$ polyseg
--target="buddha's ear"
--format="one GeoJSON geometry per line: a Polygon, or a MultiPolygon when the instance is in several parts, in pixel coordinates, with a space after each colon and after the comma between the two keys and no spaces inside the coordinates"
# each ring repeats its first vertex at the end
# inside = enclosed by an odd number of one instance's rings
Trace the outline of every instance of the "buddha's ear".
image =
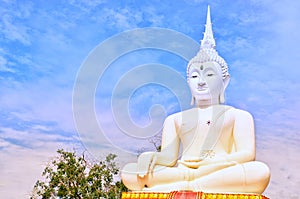
{"type": "Polygon", "coordinates": [[[219,101],[221,104],[225,103],[225,90],[227,87],[230,81],[230,76],[229,75],[224,78],[226,79],[223,79],[224,86],[223,91],[221,94],[220,92],[219,101]]]}
{"type": "Polygon", "coordinates": [[[195,103],[195,99],[193,95],[191,101],[191,105],[192,107],[195,103]]]}
{"type": "Polygon", "coordinates": [[[230,75],[228,75],[224,78],[226,79],[223,79],[224,87],[224,91],[226,89],[230,81],[230,75]]]}

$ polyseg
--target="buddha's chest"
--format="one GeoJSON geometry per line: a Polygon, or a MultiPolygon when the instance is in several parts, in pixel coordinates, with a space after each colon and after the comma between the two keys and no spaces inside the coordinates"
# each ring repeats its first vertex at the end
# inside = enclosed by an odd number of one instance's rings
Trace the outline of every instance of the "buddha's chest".
{"type": "Polygon", "coordinates": [[[184,150],[198,151],[199,149],[204,148],[207,150],[209,150],[216,147],[227,148],[229,147],[228,144],[232,143],[232,131],[234,124],[234,120],[229,114],[219,113],[212,114],[206,113],[208,114],[202,114],[192,115],[195,117],[183,117],[178,133],[184,150]]]}

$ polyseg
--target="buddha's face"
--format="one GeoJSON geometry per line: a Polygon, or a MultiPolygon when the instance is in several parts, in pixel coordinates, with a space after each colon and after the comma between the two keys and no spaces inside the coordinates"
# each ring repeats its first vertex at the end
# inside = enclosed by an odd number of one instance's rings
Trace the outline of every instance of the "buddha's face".
{"type": "Polygon", "coordinates": [[[224,92],[226,85],[223,80],[222,75],[221,67],[218,63],[214,62],[207,62],[203,63],[196,63],[192,64],[189,70],[189,85],[193,96],[197,102],[197,104],[205,103],[206,104],[213,104],[220,103],[220,97],[224,92]]]}

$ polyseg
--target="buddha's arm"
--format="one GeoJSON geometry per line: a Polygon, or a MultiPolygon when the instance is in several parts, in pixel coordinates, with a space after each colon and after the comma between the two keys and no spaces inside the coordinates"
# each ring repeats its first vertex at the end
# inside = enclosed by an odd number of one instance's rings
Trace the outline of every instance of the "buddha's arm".
{"type": "Polygon", "coordinates": [[[165,166],[173,166],[176,164],[178,157],[180,142],[177,132],[177,127],[174,115],[171,115],[165,120],[162,135],[161,152],[157,152],[156,154],[157,158],[156,164],[162,165],[165,166]]]}
{"type": "Polygon", "coordinates": [[[153,169],[155,165],[172,166],[176,164],[178,158],[179,146],[179,138],[177,134],[177,131],[175,123],[174,116],[171,115],[165,120],[162,135],[161,151],[159,152],[146,152],[141,154],[138,159],[138,172],[140,177],[144,177],[147,173],[152,172],[153,169]]]}
{"type": "Polygon", "coordinates": [[[253,118],[252,118],[251,114],[245,111],[240,110],[236,109],[235,119],[235,123],[233,131],[233,136],[235,148],[235,152],[233,152],[227,156],[229,162],[230,161],[235,161],[239,163],[242,163],[252,161],[255,159],[255,134],[253,118]]]}

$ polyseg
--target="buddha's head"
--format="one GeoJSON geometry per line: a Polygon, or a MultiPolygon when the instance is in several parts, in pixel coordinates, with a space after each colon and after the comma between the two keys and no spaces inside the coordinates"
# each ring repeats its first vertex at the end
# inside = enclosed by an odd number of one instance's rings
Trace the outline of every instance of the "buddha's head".
{"type": "Polygon", "coordinates": [[[192,104],[195,100],[198,105],[203,105],[220,104],[225,102],[224,93],[227,86],[229,82],[230,78],[228,71],[228,68],[225,62],[221,57],[216,57],[220,60],[214,60],[213,57],[207,57],[210,59],[205,59],[203,60],[199,59],[199,54],[206,53],[200,51],[189,63],[187,71],[187,80],[193,96],[192,104]]]}
{"type": "Polygon", "coordinates": [[[210,11],[208,6],[207,20],[206,23],[206,27],[203,39],[201,43],[200,49],[196,56],[189,61],[187,68],[187,80],[191,90],[193,96],[192,101],[193,105],[195,100],[198,106],[205,105],[220,104],[225,102],[224,93],[230,79],[230,76],[228,72],[228,67],[224,59],[218,55],[218,53],[215,49],[216,46],[212,31],[212,27],[210,17],[210,11]]]}

